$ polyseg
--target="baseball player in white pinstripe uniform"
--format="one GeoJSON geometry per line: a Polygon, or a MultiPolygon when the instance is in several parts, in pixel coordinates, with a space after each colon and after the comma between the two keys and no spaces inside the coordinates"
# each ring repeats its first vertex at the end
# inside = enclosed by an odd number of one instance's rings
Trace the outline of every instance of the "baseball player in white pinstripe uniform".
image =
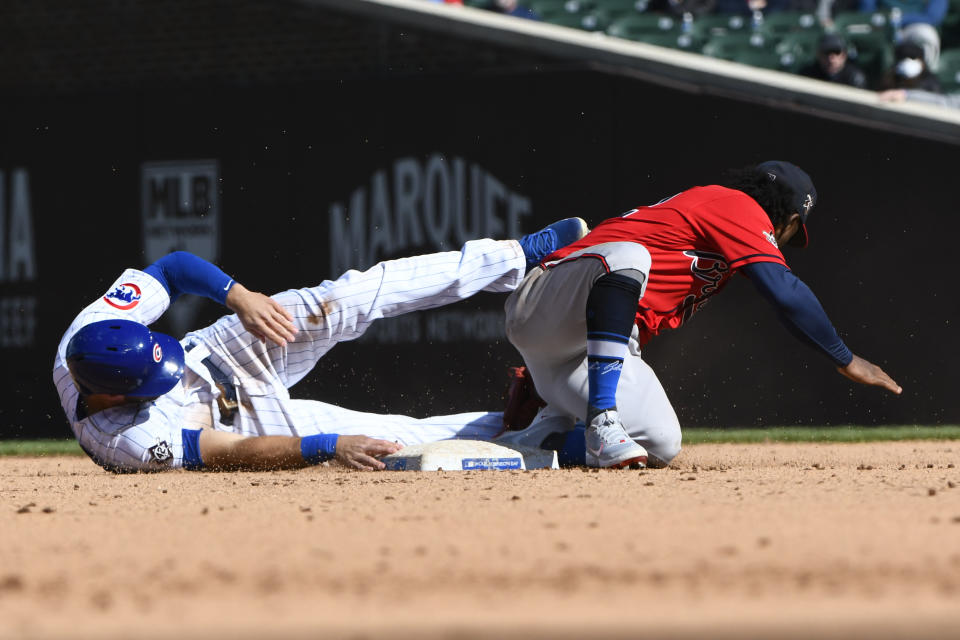
{"type": "Polygon", "coordinates": [[[312,400],[291,399],[288,388],[304,377],[336,343],[358,338],[374,320],[453,303],[481,291],[512,292],[528,269],[554,250],[584,236],[587,224],[572,217],[516,241],[477,240],[466,243],[461,250],[381,262],[365,272],[352,271],[315,287],[285,291],[272,297],[248,290],[211,264],[185,252],[172,253],[143,270],[127,269],[102,296],[79,314],[62,338],[55,359],[53,375],[63,409],[82,448],[96,463],[112,471],[155,471],[176,468],[262,469],[298,467],[333,459],[362,470],[384,468],[378,458],[410,444],[453,438],[491,439],[502,430],[502,414],[478,412],[418,419],[406,416],[363,413],[312,400]],[[203,295],[223,303],[235,313],[179,340],[148,329],[182,292],[203,295]]]}

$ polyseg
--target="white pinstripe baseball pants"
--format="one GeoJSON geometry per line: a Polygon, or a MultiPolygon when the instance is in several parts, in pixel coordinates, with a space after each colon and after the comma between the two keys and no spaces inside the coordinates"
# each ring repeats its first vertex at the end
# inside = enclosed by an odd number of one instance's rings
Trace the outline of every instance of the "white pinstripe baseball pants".
{"type": "Polygon", "coordinates": [[[318,401],[291,399],[287,389],[303,378],[336,343],[359,338],[375,320],[433,308],[465,299],[480,291],[507,292],[514,290],[525,274],[525,258],[517,241],[480,240],[468,242],[459,252],[445,252],[382,262],[363,272],[351,270],[335,281],[324,281],[319,286],[285,291],[274,296],[292,315],[299,331],[295,341],[283,347],[263,343],[245,330],[236,315],[225,316],[207,328],[186,335],[183,343],[199,342],[200,356],[207,350],[216,366],[233,378],[239,394],[240,408],[232,429],[214,421],[215,428],[226,429],[246,435],[286,435],[303,436],[318,433],[361,434],[409,444],[456,437],[488,439],[498,434],[502,427],[501,413],[477,412],[420,419],[399,415],[382,415],[354,411],[318,401]]]}

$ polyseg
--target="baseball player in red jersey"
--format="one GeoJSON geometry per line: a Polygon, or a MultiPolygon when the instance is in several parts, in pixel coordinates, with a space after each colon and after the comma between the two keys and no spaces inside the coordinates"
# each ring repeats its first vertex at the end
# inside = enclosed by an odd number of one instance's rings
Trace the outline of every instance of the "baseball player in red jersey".
{"type": "Polygon", "coordinates": [[[693,188],[651,206],[641,207],[603,222],[582,239],[547,256],[538,269],[533,269],[507,301],[507,336],[521,353],[538,392],[547,404],[527,430],[503,436],[506,440],[539,446],[548,435],[573,429],[577,417],[586,422],[584,462],[589,466],[618,467],[666,464],[680,452],[681,434],[677,417],[652,369],[640,358],[642,346],[661,331],[679,327],[726,285],[733,273],[741,270],[776,309],[788,329],[832,359],[841,373],[859,383],[881,386],[898,395],[902,389],[879,367],[851,353],[837,334],[813,293],[789,270],[780,248],[785,244],[807,246],[806,221],[816,202],[817,194],[809,175],[788,162],[771,161],[733,174],[727,186],[713,185],[693,188]]]}

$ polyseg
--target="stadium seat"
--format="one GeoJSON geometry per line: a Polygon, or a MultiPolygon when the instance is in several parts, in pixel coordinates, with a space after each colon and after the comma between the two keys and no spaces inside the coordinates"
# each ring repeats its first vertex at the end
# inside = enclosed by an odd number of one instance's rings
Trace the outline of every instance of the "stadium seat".
{"type": "Polygon", "coordinates": [[[581,14],[586,13],[593,9],[594,4],[594,0],[531,0],[524,4],[545,19],[549,16],[565,13],[574,14],[581,14]]]}
{"type": "Polygon", "coordinates": [[[643,12],[646,8],[646,0],[595,0],[595,6],[596,12],[602,13],[611,21],[624,16],[643,12]]]}
{"type": "Polygon", "coordinates": [[[565,0],[529,0],[524,4],[529,8],[545,19],[546,17],[554,14],[566,12],[564,8],[565,0]]]}
{"type": "Polygon", "coordinates": [[[669,33],[657,33],[644,35],[641,42],[654,45],[668,48],[679,49],[698,53],[704,43],[691,34],[671,32],[669,33]]]}
{"type": "Polygon", "coordinates": [[[949,0],[948,9],[946,16],[940,26],[941,38],[941,49],[946,49],[954,47],[960,47],[960,0],[949,0]]]}
{"type": "Polygon", "coordinates": [[[781,57],[781,62],[785,70],[796,71],[810,63],[816,59],[821,32],[817,29],[808,29],[810,30],[795,31],[784,35],[777,43],[774,49],[781,57]]]}
{"type": "Polygon", "coordinates": [[[645,35],[659,33],[679,33],[681,24],[679,20],[667,15],[650,13],[625,16],[612,22],[607,31],[608,35],[634,40],[643,40],[645,35]]]}
{"type": "Polygon", "coordinates": [[[846,31],[845,36],[849,44],[848,54],[850,60],[860,67],[871,81],[875,83],[894,62],[893,45],[885,30],[869,32],[846,31]]]}
{"type": "Polygon", "coordinates": [[[763,22],[759,30],[766,35],[772,37],[781,37],[793,31],[808,30],[814,30],[819,32],[821,28],[819,23],[814,15],[810,13],[783,11],[785,12],[774,12],[764,16],[763,22]]]}
{"type": "Polygon", "coordinates": [[[960,48],[941,50],[938,67],[936,74],[945,93],[957,92],[960,88],[960,48]]]}
{"type": "Polygon", "coordinates": [[[858,12],[840,12],[834,18],[834,29],[843,36],[879,32],[883,32],[891,41],[893,38],[893,28],[886,14],[879,12],[872,13],[858,12]]]}
{"type": "Polygon", "coordinates": [[[759,33],[747,32],[735,32],[720,36],[715,36],[706,42],[701,51],[704,55],[729,60],[733,60],[747,56],[750,52],[767,50],[772,54],[772,42],[759,33]]]}
{"type": "Polygon", "coordinates": [[[694,19],[692,31],[697,37],[707,40],[714,36],[723,35],[729,32],[737,32],[742,31],[748,28],[750,24],[749,20],[741,15],[708,14],[694,19]]]}
{"type": "Polygon", "coordinates": [[[753,48],[751,49],[744,49],[736,53],[733,58],[733,61],[751,66],[782,71],[790,70],[789,65],[793,64],[794,60],[790,54],[779,54],[775,50],[765,49],[753,48]]]}
{"type": "Polygon", "coordinates": [[[566,0],[564,6],[567,11],[573,13],[583,13],[591,11],[595,8],[595,0],[566,0]]]}
{"type": "Polygon", "coordinates": [[[607,18],[592,12],[586,13],[563,13],[554,13],[544,17],[544,21],[553,24],[589,31],[603,31],[608,24],[607,18]]]}

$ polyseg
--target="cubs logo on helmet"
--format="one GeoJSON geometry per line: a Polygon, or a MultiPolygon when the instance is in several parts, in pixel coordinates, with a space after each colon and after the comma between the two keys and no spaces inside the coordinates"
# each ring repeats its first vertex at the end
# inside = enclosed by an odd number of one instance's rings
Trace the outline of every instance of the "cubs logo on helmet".
{"type": "Polygon", "coordinates": [[[112,306],[120,310],[131,310],[139,304],[141,297],[141,290],[135,283],[122,283],[104,296],[103,300],[112,306]]]}

